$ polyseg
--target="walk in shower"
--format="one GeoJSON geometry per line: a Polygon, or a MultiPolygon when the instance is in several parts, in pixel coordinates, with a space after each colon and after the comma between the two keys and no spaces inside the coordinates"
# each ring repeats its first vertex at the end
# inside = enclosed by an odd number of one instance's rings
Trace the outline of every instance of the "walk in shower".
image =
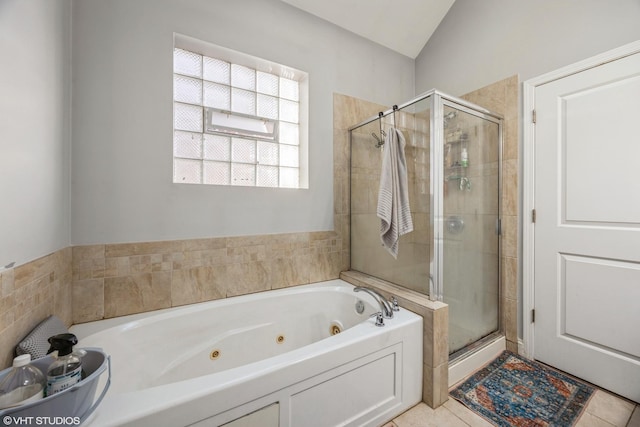
{"type": "Polygon", "coordinates": [[[443,301],[449,305],[449,353],[452,360],[500,334],[500,218],[502,117],[478,106],[435,90],[431,90],[406,103],[383,112],[350,128],[351,163],[350,168],[351,202],[351,269],[376,277],[426,295],[432,300],[443,301]],[[414,230],[400,238],[397,260],[380,243],[380,220],[376,214],[385,135],[392,126],[401,131],[406,141],[405,151],[410,205],[414,230]]]}

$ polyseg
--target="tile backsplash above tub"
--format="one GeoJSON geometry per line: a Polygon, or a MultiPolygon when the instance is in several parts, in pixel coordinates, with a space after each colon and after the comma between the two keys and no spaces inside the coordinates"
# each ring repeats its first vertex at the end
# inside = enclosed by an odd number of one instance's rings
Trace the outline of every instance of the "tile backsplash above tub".
{"type": "Polygon", "coordinates": [[[341,237],[333,231],[234,237],[137,243],[73,246],[73,323],[79,323],[268,290],[337,278],[343,269],[343,245],[341,237]]]}
{"type": "Polygon", "coordinates": [[[338,233],[331,231],[151,242],[91,245],[68,247],[22,265],[0,272],[0,370],[10,366],[16,344],[44,319],[51,315],[58,315],[68,327],[74,324],[262,291],[338,278],[341,271],[346,269],[343,240],[338,233]]]}
{"type": "Polygon", "coordinates": [[[38,324],[48,316],[55,314],[69,327],[72,323],[72,311],[71,298],[72,292],[71,269],[72,248],[68,247],[32,261],[0,272],[0,369],[10,366],[14,355],[14,349],[18,342],[23,338],[38,324]]]}

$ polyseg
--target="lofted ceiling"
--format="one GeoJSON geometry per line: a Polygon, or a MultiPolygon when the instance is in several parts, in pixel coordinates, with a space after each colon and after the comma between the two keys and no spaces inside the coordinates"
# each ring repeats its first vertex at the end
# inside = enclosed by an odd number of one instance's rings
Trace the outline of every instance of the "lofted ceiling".
{"type": "Polygon", "coordinates": [[[282,1],[316,16],[413,59],[418,55],[452,5],[455,0],[321,0],[282,0],[282,1]]]}

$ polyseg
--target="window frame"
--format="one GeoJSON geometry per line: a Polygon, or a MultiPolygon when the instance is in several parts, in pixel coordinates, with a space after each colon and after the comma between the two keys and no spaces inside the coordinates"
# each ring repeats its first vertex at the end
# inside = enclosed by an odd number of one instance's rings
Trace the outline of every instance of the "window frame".
{"type": "MultiPolygon", "coordinates": [[[[204,86],[206,82],[215,83],[205,78],[201,68],[199,76],[180,73],[175,71],[174,57],[172,52],[172,73],[174,84],[177,76],[189,79],[199,80],[202,92],[199,105],[178,99],[174,88],[172,99],[174,107],[174,120],[172,126],[173,165],[172,183],[183,183],[176,174],[177,164],[192,162],[191,166],[196,167],[195,161],[199,163],[200,178],[198,182],[187,182],[192,184],[291,189],[308,189],[308,74],[296,69],[192,38],[188,36],[174,33],[174,49],[180,49],[227,63],[251,69],[257,76],[259,72],[298,82],[298,121],[297,144],[288,144],[280,139],[279,124],[283,122],[279,109],[277,119],[258,116],[258,106],[255,107],[255,115],[235,112],[228,109],[205,106],[204,93],[204,86]],[[234,129],[219,131],[206,131],[208,114],[228,115],[228,118],[270,121],[276,125],[271,129],[265,125],[266,131],[252,135],[247,135],[240,132],[234,133],[234,129]],[[201,108],[202,118],[200,130],[183,130],[176,128],[176,110],[179,106],[192,106],[201,108]],[[224,160],[211,160],[206,158],[205,141],[208,135],[227,137],[230,149],[229,158],[224,160]],[[282,185],[282,173],[292,173],[292,167],[283,162],[280,151],[289,146],[297,148],[297,186],[282,185]],[[231,144],[235,143],[235,139],[254,140],[255,162],[234,162],[231,144]],[[177,155],[177,134],[191,133],[192,139],[200,138],[199,154],[188,157],[177,155]],[[208,165],[212,167],[211,163],[228,163],[228,183],[215,183],[205,182],[205,169],[208,165]],[[278,157],[277,164],[270,163],[263,165],[258,162],[258,149],[261,140],[278,145],[278,157]],[[250,185],[242,182],[234,182],[231,173],[236,163],[240,165],[254,165],[253,181],[250,185]],[[278,168],[278,185],[260,185],[258,171],[266,171],[274,167],[278,168]]],[[[276,99],[278,106],[289,100],[278,92],[276,96],[268,95],[276,99]]],[[[262,95],[257,86],[249,90],[257,96],[262,95]]],[[[224,84],[231,91],[234,87],[230,82],[224,84]]]]}

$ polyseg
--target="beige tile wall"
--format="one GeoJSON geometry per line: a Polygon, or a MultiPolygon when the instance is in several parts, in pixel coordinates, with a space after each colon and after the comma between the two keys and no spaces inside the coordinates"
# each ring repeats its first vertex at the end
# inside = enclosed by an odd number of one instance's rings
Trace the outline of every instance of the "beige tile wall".
{"type": "Polygon", "coordinates": [[[55,314],[68,326],[72,324],[71,285],[71,248],[65,248],[54,253],[0,273],[0,370],[10,366],[14,353],[14,349],[18,342],[38,324],[48,316],[55,314]]]}
{"type": "Polygon", "coordinates": [[[352,236],[359,236],[352,243],[351,268],[419,292],[428,293],[429,263],[424,261],[429,259],[431,249],[429,203],[429,163],[428,112],[417,115],[399,111],[383,118],[383,127],[386,132],[397,121],[397,127],[405,137],[405,145],[408,190],[414,231],[400,237],[398,257],[394,260],[379,242],[379,234],[380,221],[376,214],[383,152],[371,134],[380,135],[380,121],[377,120],[353,130],[351,134],[351,216],[352,236]]]}
{"type": "Polygon", "coordinates": [[[502,247],[501,262],[502,285],[501,294],[501,316],[507,342],[507,347],[510,351],[517,352],[517,309],[518,263],[518,137],[518,75],[500,81],[465,95],[461,97],[504,116],[503,135],[503,156],[502,160],[503,176],[501,202],[502,230],[501,243],[502,247]]]}
{"type": "Polygon", "coordinates": [[[342,237],[342,250],[343,254],[342,271],[349,269],[351,264],[350,253],[350,222],[350,167],[351,157],[349,135],[348,128],[369,117],[374,116],[379,112],[389,108],[382,105],[339,94],[333,94],[333,145],[334,203],[334,226],[336,233],[342,237]]]}
{"type": "Polygon", "coordinates": [[[69,326],[73,324],[267,290],[338,278],[340,272],[346,268],[342,261],[349,258],[344,254],[342,237],[334,231],[153,242],[95,245],[70,247],[0,273],[0,369],[10,366],[15,346],[35,326],[50,315],[55,314],[69,326]]]}
{"type": "Polygon", "coordinates": [[[160,309],[337,278],[343,267],[343,245],[341,237],[334,231],[316,232],[152,242],[79,246],[73,247],[73,323],[79,323],[160,309]]]}

